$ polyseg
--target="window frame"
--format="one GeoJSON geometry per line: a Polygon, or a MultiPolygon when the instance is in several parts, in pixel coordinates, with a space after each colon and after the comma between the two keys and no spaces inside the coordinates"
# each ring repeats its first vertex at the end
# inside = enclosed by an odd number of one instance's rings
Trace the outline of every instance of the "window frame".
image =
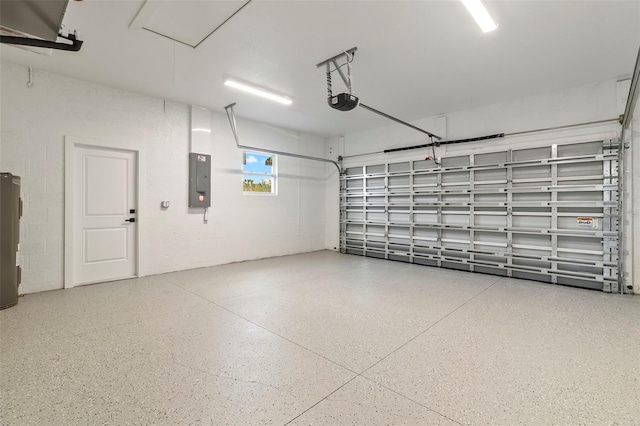
{"type": "Polygon", "coordinates": [[[245,195],[274,196],[278,196],[278,160],[277,155],[267,152],[262,152],[247,150],[243,150],[243,161],[241,169],[241,183],[244,182],[245,176],[254,176],[260,178],[270,177],[272,180],[272,188],[271,192],[249,191],[245,191],[242,185],[242,194],[245,195]],[[248,171],[245,171],[245,158],[250,155],[255,155],[271,157],[272,159],[272,173],[264,173],[248,171]]]}

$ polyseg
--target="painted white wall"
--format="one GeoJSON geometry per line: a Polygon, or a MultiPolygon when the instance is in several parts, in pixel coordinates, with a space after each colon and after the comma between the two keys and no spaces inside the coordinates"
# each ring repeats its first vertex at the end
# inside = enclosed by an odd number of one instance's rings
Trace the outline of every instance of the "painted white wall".
{"type": "MultiPolygon", "coordinates": [[[[453,113],[446,115],[447,139],[452,140],[501,133],[512,133],[603,120],[614,119],[619,116],[618,107],[625,85],[619,86],[615,80],[593,84],[453,113]]],[[[425,135],[405,127],[394,124],[382,128],[345,135],[341,138],[330,138],[327,143],[326,154],[345,156],[344,167],[423,158],[432,155],[430,150],[416,150],[387,154],[380,153],[386,149],[416,145],[429,142],[425,135]],[[374,154],[360,156],[366,153],[374,154]]],[[[621,128],[617,122],[556,131],[551,131],[506,137],[489,141],[447,146],[436,148],[436,156],[450,156],[504,149],[505,147],[522,148],[539,144],[541,140],[561,144],[584,140],[586,136],[596,135],[600,137],[619,137],[621,128]]],[[[330,214],[339,210],[339,199],[337,193],[328,188],[326,192],[326,229],[326,249],[339,245],[339,223],[337,217],[330,214]]],[[[410,123],[436,133],[439,117],[430,117],[410,123]]],[[[640,254],[640,219],[636,219],[636,225],[627,232],[634,235],[635,253],[640,254]]],[[[635,200],[634,218],[640,217],[640,184],[636,184],[634,190],[636,194],[635,200]]],[[[635,182],[640,182],[640,150],[636,150],[634,162],[637,166],[633,170],[635,182]]],[[[636,264],[636,277],[640,277],[640,261],[633,262],[634,254],[629,252],[627,265],[636,264]]],[[[636,129],[640,128],[640,116],[634,121],[636,129]]],[[[635,131],[636,142],[640,143],[640,132],[635,131]]],[[[636,283],[636,292],[640,292],[640,285],[636,283]]]]}
{"type": "MultiPolygon", "coordinates": [[[[613,118],[617,118],[617,103],[616,80],[559,91],[473,109],[446,114],[447,122],[447,139],[452,140],[499,133],[509,133],[613,118]]],[[[403,126],[395,124],[377,129],[345,135],[345,145],[344,156],[379,151],[386,149],[420,144],[429,142],[425,135],[403,126]]],[[[410,123],[419,127],[435,132],[438,117],[430,117],[410,123]]],[[[380,117],[382,126],[388,122],[385,118],[380,117]]],[[[503,139],[502,144],[509,143],[503,139]]]]}
{"type": "MultiPolygon", "coordinates": [[[[62,288],[63,278],[64,170],[64,137],[68,135],[102,140],[107,145],[114,141],[144,151],[146,172],[140,184],[145,186],[144,215],[138,219],[145,222],[147,232],[141,238],[141,254],[144,260],[141,274],[145,275],[321,249],[325,246],[325,210],[326,174],[324,164],[284,157],[278,157],[279,180],[277,196],[242,195],[241,176],[242,152],[236,148],[226,117],[222,111],[211,113],[212,201],[208,223],[204,224],[202,212],[187,208],[190,119],[188,106],[36,70],[32,89],[26,87],[28,69],[4,61],[1,66],[1,110],[0,169],[22,176],[25,211],[21,226],[21,263],[24,269],[21,292],[26,293],[62,288]],[[162,210],[159,203],[164,200],[172,202],[169,210],[162,210]]],[[[245,144],[318,156],[324,155],[325,139],[238,119],[239,136],[245,144]]],[[[241,105],[236,111],[241,115],[241,105]]]]}
{"type": "Polygon", "coordinates": [[[212,147],[211,140],[211,111],[206,108],[192,105],[190,108],[190,152],[194,153],[209,154],[210,156],[212,147]]]}
{"type": "MultiPolygon", "coordinates": [[[[332,165],[326,165],[326,172],[325,205],[325,248],[334,251],[339,251],[339,221],[340,217],[339,208],[339,203],[340,177],[336,167],[332,165]]],[[[326,140],[325,151],[325,158],[337,161],[339,156],[344,152],[344,137],[331,137],[326,140]]]]}

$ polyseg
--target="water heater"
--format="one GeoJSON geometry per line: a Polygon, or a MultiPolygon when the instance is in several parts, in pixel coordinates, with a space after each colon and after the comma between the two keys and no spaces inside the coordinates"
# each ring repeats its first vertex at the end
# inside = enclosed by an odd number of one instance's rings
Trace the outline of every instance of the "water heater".
{"type": "Polygon", "coordinates": [[[20,196],[20,187],[21,181],[20,177],[7,173],[0,173],[0,309],[10,308],[18,303],[18,289],[21,279],[21,269],[18,262],[19,238],[19,223],[22,212],[22,202],[20,196]]]}

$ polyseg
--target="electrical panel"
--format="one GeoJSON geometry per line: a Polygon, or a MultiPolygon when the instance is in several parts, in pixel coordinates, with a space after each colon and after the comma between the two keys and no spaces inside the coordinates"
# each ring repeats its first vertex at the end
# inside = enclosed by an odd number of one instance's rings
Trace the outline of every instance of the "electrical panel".
{"type": "Polygon", "coordinates": [[[211,187],[211,156],[206,154],[190,153],[189,156],[189,207],[210,207],[211,187]]]}

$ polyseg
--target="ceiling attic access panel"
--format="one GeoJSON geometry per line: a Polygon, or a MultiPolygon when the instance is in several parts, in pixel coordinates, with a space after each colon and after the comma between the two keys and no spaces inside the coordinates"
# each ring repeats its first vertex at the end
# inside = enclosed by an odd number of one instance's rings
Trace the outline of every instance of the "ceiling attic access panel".
{"type": "Polygon", "coordinates": [[[142,29],[178,42],[191,47],[196,48],[230,19],[243,9],[251,0],[207,1],[195,1],[187,0],[173,1],[147,0],[129,27],[131,29],[142,29]]]}

